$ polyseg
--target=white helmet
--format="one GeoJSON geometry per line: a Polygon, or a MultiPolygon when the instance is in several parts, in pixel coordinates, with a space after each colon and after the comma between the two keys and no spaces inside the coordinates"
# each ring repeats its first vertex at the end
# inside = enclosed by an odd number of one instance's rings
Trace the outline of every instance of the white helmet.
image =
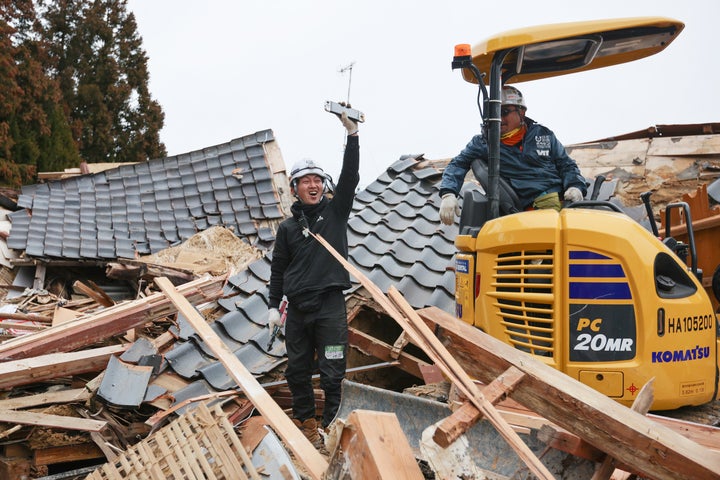
{"type": "Polygon", "coordinates": [[[522,108],[527,109],[522,93],[516,88],[511,86],[504,86],[502,90],[502,94],[501,103],[503,106],[508,105],[514,105],[522,108]]]}
{"type": "Polygon", "coordinates": [[[308,175],[317,175],[321,177],[326,188],[328,182],[332,182],[331,177],[317,164],[311,159],[306,158],[294,163],[290,171],[290,183],[293,188],[296,189],[297,180],[308,175]]]}

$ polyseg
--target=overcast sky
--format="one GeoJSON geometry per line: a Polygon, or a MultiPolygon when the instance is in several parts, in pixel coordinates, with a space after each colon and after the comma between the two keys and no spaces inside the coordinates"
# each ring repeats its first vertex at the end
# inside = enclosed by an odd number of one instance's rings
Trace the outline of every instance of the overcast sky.
{"type": "Polygon", "coordinates": [[[718,39],[720,4],[717,0],[608,0],[597,2],[548,0],[516,2],[396,0],[317,1],[181,0],[128,0],[128,9],[134,13],[149,61],[151,95],[161,104],[166,116],[161,136],[170,156],[200,149],[266,129],[272,129],[288,169],[297,160],[308,157],[318,161],[337,179],[345,134],[339,120],[324,111],[325,100],[348,101],[367,115],[361,127],[361,186],[369,184],[402,155],[424,153],[428,159],[450,158],[459,152],[479,129],[480,119],[475,100],[478,89],[450,67],[455,43],[476,43],[503,31],[541,24],[643,16],[669,17],[685,22],[685,29],[667,49],[646,59],[594,71],[517,84],[525,95],[529,116],[551,128],[565,145],[636,131],[657,124],[717,122],[720,108],[718,39]],[[340,71],[352,63],[352,74],[340,71]]]}

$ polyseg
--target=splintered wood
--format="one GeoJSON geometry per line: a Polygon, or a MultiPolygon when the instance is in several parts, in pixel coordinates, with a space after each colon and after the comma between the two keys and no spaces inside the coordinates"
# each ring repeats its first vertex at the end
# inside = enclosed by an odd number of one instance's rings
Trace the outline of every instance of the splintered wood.
{"type": "Polygon", "coordinates": [[[203,403],[120,455],[114,462],[105,464],[86,477],[86,480],[118,480],[128,478],[140,478],[156,480],[205,479],[211,480],[261,479],[229,421],[218,405],[212,411],[203,403]]]}

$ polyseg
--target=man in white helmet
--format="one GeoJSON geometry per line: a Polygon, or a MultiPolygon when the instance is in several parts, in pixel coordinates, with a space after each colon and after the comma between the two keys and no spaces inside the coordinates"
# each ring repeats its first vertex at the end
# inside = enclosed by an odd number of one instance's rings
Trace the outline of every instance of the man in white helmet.
{"type": "Polygon", "coordinates": [[[288,298],[287,315],[285,325],[285,341],[288,360],[285,374],[292,396],[293,420],[317,449],[323,449],[323,441],[318,431],[312,376],[315,370],[315,355],[320,375],[320,386],[325,392],[322,426],[326,427],[334,418],[340,405],[342,381],[345,375],[348,338],[347,318],[344,291],[351,287],[349,273],[323,246],[307,233],[307,229],[321,236],[347,259],[348,253],[347,224],[359,179],[359,156],[358,125],[344,114],[340,118],[348,133],[341,171],[331,199],[324,194],[332,187],[331,179],[320,166],[311,160],[305,159],[292,166],[290,173],[291,192],[297,199],[291,207],[292,216],[279,225],[272,254],[268,318],[271,329],[282,321],[278,308],[283,296],[288,298]]]}
{"type": "MultiPolygon", "coordinates": [[[[500,163],[500,177],[508,183],[520,200],[522,209],[534,209],[552,208],[560,211],[562,205],[561,200],[576,202],[582,200],[587,192],[586,183],[575,161],[566,153],[565,149],[553,132],[525,115],[527,108],[521,92],[511,85],[502,88],[500,163]]],[[[440,191],[441,198],[440,217],[443,224],[452,225],[460,211],[457,199],[465,177],[473,161],[479,159],[487,163],[488,157],[487,139],[482,135],[475,135],[461,153],[450,161],[443,173],[440,191]]]]}

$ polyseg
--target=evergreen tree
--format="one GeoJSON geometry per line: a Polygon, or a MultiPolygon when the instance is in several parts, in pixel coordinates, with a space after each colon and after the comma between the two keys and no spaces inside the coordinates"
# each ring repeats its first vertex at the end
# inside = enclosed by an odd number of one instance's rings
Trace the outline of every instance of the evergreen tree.
{"type": "Polygon", "coordinates": [[[164,121],[164,114],[159,104],[151,98],[148,87],[147,59],[133,14],[127,12],[126,0],[45,0],[41,5],[44,28],[43,35],[47,42],[53,63],[53,75],[58,80],[69,112],[70,124],[82,158],[88,162],[135,162],[165,156],[166,151],[158,136],[164,121]]]}
{"type": "Polygon", "coordinates": [[[57,83],[46,74],[45,64],[46,60],[45,48],[37,36],[35,10],[31,0],[0,0],[0,108],[0,183],[15,187],[32,182],[37,171],[77,166],[79,162],[78,151],[74,143],[61,105],[62,99],[57,83]]]}

